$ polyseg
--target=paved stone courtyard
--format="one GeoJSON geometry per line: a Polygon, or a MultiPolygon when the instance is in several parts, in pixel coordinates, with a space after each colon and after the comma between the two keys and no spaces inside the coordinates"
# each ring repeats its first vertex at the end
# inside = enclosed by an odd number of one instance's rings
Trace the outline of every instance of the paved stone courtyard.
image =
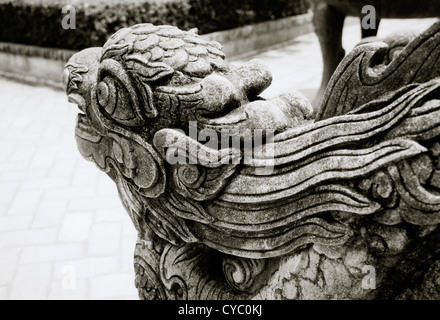
{"type": "MultiPolygon", "coordinates": [[[[0,254],[0,300],[7,299],[137,299],[137,292],[134,286],[133,253],[136,240],[136,233],[119,200],[115,186],[108,177],[79,155],[74,137],[74,128],[77,111],[76,106],[68,104],[64,93],[47,88],[31,86],[0,78],[0,254]]],[[[255,57],[264,60],[273,72],[274,78],[273,86],[262,95],[270,98],[292,89],[298,89],[311,99],[319,86],[322,66],[318,41],[314,34],[308,34],[290,42],[257,54],[240,57],[232,62],[236,65],[255,57]]],[[[386,20],[382,22],[380,35],[407,28],[421,31],[433,23],[435,19],[419,20],[386,20]]],[[[349,51],[360,39],[360,23],[350,18],[344,33],[344,46],[349,51]]]]}

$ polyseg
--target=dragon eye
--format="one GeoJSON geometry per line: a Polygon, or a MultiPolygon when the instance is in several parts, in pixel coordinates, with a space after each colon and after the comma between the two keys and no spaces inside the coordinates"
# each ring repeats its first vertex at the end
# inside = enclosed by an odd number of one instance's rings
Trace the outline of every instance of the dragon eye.
{"type": "Polygon", "coordinates": [[[109,115],[113,115],[114,112],[116,107],[117,102],[116,95],[116,89],[114,81],[111,78],[107,77],[104,79],[98,85],[97,92],[97,96],[99,104],[104,108],[109,115]]]}
{"type": "Polygon", "coordinates": [[[130,99],[128,93],[118,81],[107,75],[98,85],[97,90],[97,98],[99,103],[110,116],[117,121],[123,123],[130,121],[136,117],[131,106],[130,99]]]}
{"type": "Polygon", "coordinates": [[[110,127],[116,124],[132,127],[144,125],[145,121],[139,101],[138,93],[136,89],[135,84],[122,64],[117,61],[110,59],[106,59],[102,61],[98,71],[98,79],[95,91],[94,105],[96,106],[96,113],[106,116],[102,118],[110,127]]]}

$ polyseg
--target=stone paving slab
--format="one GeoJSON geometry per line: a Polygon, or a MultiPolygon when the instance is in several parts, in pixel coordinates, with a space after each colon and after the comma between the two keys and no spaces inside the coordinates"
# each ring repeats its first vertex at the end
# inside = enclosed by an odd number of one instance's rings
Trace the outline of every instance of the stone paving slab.
{"type": "MultiPolygon", "coordinates": [[[[64,93],[47,88],[29,86],[0,78],[0,200],[0,299],[137,299],[137,292],[134,286],[133,253],[137,235],[119,200],[114,183],[90,163],[82,159],[76,147],[74,136],[74,128],[77,111],[75,106],[68,104],[64,93]]],[[[265,61],[273,72],[274,78],[273,86],[263,94],[267,99],[297,88],[311,99],[319,86],[322,67],[319,45],[315,35],[310,34],[263,52],[234,59],[236,65],[256,57],[265,61]]],[[[436,20],[431,19],[421,20],[385,20],[380,31],[381,35],[404,28],[423,30],[436,20]]],[[[344,45],[348,51],[360,40],[360,25],[351,20],[344,32],[344,45]]]]}
{"type": "MultiPolygon", "coordinates": [[[[257,58],[262,60],[266,63],[273,74],[273,81],[272,86],[261,95],[266,98],[273,98],[292,90],[298,90],[312,101],[320,85],[323,66],[319,43],[316,35],[312,33],[301,36],[296,38],[290,42],[279,45],[251,56],[244,56],[233,59],[233,62],[238,65],[243,63],[253,58],[257,58]]],[[[386,19],[381,22],[378,34],[379,37],[384,37],[395,32],[400,32],[404,30],[421,32],[430,27],[438,19],[407,19],[403,20],[391,19],[386,19]]],[[[350,51],[358,44],[361,39],[361,32],[360,21],[356,18],[350,17],[346,19],[343,34],[343,46],[347,53],[350,51]]]]}
{"type": "Polygon", "coordinates": [[[90,163],[83,160],[77,150],[74,134],[76,107],[67,103],[64,93],[47,88],[29,86],[0,79],[0,111],[2,115],[0,130],[0,247],[0,299],[137,299],[137,292],[133,285],[134,274],[133,267],[127,269],[126,262],[132,264],[136,235],[134,228],[125,228],[132,222],[121,206],[114,183],[90,163]],[[64,282],[72,276],[74,286],[66,286],[64,282]],[[129,243],[131,248],[124,244],[129,243]]]}

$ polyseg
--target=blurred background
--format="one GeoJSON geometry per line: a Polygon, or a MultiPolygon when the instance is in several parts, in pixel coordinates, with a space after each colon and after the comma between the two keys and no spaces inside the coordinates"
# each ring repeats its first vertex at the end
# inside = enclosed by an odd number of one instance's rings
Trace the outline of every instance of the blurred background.
{"type": "MultiPolygon", "coordinates": [[[[67,103],[61,82],[63,66],[73,53],[84,48],[103,45],[108,37],[120,28],[143,22],[174,25],[186,30],[197,28],[204,38],[221,42],[231,64],[239,65],[255,57],[263,60],[273,72],[273,86],[263,93],[263,97],[270,98],[291,90],[299,90],[310,99],[314,97],[321,81],[322,65],[320,47],[311,23],[311,16],[306,0],[155,0],[76,0],[0,0],[0,248],[0,299],[138,299],[134,283],[133,254],[137,236],[130,219],[122,207],[114,183],[91,163],[82,159],[76,147],[74,132],[77,111],[76,106],[67,103]],[[61,11],[65,5],[72,5],[75,10],[75,29],[63,29],[62,21],[66,14],[61,11]]],[[[420,32],[430,26],[437,19],[382,20],[379,37],[405,28],[420,32]]],[[[353,48],[361,39],[360,19],[348,18],[345,24],[343,43],[347,51],[353,48]]]]}

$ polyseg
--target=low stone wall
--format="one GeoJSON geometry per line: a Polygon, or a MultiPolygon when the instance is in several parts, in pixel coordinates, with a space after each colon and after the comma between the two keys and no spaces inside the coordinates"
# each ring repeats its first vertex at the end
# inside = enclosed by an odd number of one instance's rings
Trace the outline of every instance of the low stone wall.
{"type": "Polygon", "coordinates": [[[0,75],[18,80],[50,86],[58,88],[62,88],[62,79],[64,67],[69,58],[76,52],[74,51],[64,50],[53,48],[46,48],[10,43],[0,43],[0,75]]]}
{"type": "Polygon", "coordinates": [[[312,18],[313,14],[309,13],[307,14],[271,21],[255,24],[239,28],[202,35],[202,38],[211,41],[216,41],[222,44],[224,48],[223,50],[228,58],[259,50],[278,44],[289,41],[299,36],[313,32],[312,18]]]}
{"type": "MultiPolygon", "coordinates": [[[[22,81],[44,85],[62,89],[62,77],[65,64],[75,51],[39,47],[10,43],[0,43],[0,75],[22,81]]],[[[289,41],[298,36],[309,33],[313,31],[313,27],[311,22],[312,14],[307,14],[261,23],[224,31],[203,35],[202,37],[207,40],[220,42],[224,47],[224,51],[229,58],[251,52],[261,50],[270,46],[289,41]]]]}

